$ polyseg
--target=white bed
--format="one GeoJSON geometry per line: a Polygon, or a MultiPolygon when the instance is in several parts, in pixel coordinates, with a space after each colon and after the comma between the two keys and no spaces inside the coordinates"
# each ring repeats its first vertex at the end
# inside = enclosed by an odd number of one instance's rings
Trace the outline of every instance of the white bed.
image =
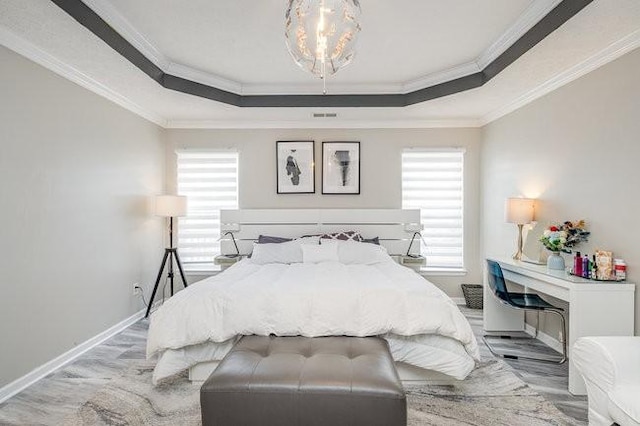
{"type": "MultiPolygon", "coordinates": [[[[243,260],[220,274],[191,285],[171,298],[151,316],[147,349],[147,357],[159,356],[153,379],[154,383],[187,369],[195,382],[205,378],[241,335],[300,335],[312,337],[332,335],[365,336],[380,335],[388,341],[402,378],[409,381],[426,377],[465,379],[479,358],[477,343],[468,322],[451,299],[435,286],[413,271],[395,262],[387,253],[387,247],[407,246],[403,233],[411,235],[414,225],[388,223],[398,216],[407,221],[417,221],[416,211],[377,211],[378,223],[369,209],[366,214],[350,211],[338,215],[353,217],[364,223],[334,224],[328,230],[326,223],[317,225],[324,232],[338,228],[368,228],[369,235],[376,231],[383,236],[380,247],[365,243],[338,243],[333,256],[326,259],[308,254],[318,251],[317,240],[303,241],[316,247],[305,246],[300,239],[300,259],[291,259],[291,248],[298,247],[295,242],[282,245],[261,245],[252,258],[243,260]],[[435,376],[424,372],[439,372],[435,376]],[[318,263],[303,263],[312,260],[318,263]]],[[[241,250],[246,253],[256,236],[247,233],[247,228],[266,229],[265,234],[274,232],[262,223],[246,225],[246,219],[243,223],[246,238],[240,238],[241,250]]],[[[227,215],[235,219],[241,214],[252,222],[265,215],[273,217],[273,213],[238,211],[227,215]]],[[[306,214],[283,214],[276,225],[282,236],[284,228],[282,221],[297,217],[308,219],[310,210],[303,210],[306,214]]],[[[289,235],[304,232],[314,233],[307,224],[297,223],[288,227],[289,235]]],[[[336,218],[336,211],[314,211],[336,218]]],[[[237,224],[224,223],[241,233],[237,224]]]]}

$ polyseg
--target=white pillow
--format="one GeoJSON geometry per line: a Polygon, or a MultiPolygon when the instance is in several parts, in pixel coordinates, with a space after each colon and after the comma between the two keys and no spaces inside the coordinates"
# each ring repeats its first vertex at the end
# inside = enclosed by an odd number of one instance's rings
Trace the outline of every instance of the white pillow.
{"type": "Polygon", "coordinates": [[[320,236],[308,236],[304,237],[301,237],[294,240],[295,241],[299,242],[301,244],[315,245],[319,245],[320,243],[320,236]]]}
{"type": "Polygon", "coordinates": [[[317,245],[310,245],[306,244],[301,246],[303,253],[303,263],[339,262],[338,253],[338,245],[333,244],[317,245]]]}
{"type": "Polygon", "coordinates": [[[321,239],[321,246],[328,246],[333,245],[337,246],[339,262],[345,264],[363,264],[368,265],[388,261],[392,261],[392,258],[388,255],[387,250],[383,246],[361,242],[336,240],[321,239]]]}
{"type": "Polygon", "coordinates": [[[294,263],[300,263],[303,261],[302,250],[302,246],[310,245],[313,246],[319,244],[319,237],[307,237],[283,243],[274,243],[260,244],[254,243],[251,258],[252,263],[258,264],[279,263],[283,263],[287,264],[294,263]]]}

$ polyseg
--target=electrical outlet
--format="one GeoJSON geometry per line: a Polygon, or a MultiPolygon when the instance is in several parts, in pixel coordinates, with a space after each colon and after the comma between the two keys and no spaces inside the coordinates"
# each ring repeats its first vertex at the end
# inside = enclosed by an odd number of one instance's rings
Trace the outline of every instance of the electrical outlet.
{"type": "Polygon", "coordinates": [[[137,282],[133,284],[133,288],[132,293],[133,296],[137,296],[142,294],[142,287],[141,289],[139,282],[138,284],[137,282]]]}

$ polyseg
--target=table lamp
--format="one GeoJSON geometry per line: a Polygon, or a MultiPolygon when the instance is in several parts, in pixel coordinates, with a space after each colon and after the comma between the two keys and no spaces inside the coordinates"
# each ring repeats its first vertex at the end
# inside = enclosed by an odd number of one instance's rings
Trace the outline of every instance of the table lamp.
{"type": "Polygon", "coordinates": [[[155,215],[160,217],[169,218],[169,247],[165,248],[165,252],[163,258],[156,280],[146,313],[145,317],[148,317],[162,276],[164,269],[168,262],[169,267],[167,277],[170,281],[171,294],[173,295],[174,283],[174,260],[178,267],[184,288],[186,288],[187,282],[178,254],[177,248],[173,246],[173,221],[174,217],[181,217],[186,215],[187,211],[187,197],[174,195],[163,195],[155,197],[155,215]]]}
{"type": "Polygon", "coordinates": [[[507,198],[505,205],[505,221],[508,223],[515,223],[518,227],[517,252],[512,256],[516,260],[521,260],[523,243],[522,233],[524,225],[532,222],[534,218],[534,210],[535,200],[526,198],[507,198]]]}

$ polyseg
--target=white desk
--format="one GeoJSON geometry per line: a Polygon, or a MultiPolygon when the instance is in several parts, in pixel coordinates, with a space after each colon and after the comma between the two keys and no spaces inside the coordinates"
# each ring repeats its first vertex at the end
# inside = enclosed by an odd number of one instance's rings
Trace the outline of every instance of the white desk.
{"type": "MultiPolygon", "coordinates": [[[[538,265],[507,259],[490,259],[500,263],[505,280],[525,287],[525,291],[530,291],[545,294],[569,303],[569,312],[564,314],[568,324],[569,375],[569,391],[575,395],[585,395],[586,391],[582,378],[575,368],[571,359],[570,350],[576,339],[583,336],[634,335],[634,302],[635,283],[598,282],[572,276],[563,271],[552,271],[547,269],[546,265],[538,265]]],[[[499,302],[487,286],[485,272],[484,301],[484,330],[489,331],[524,331],[524,312],[509,307],[499,302]]]]}

